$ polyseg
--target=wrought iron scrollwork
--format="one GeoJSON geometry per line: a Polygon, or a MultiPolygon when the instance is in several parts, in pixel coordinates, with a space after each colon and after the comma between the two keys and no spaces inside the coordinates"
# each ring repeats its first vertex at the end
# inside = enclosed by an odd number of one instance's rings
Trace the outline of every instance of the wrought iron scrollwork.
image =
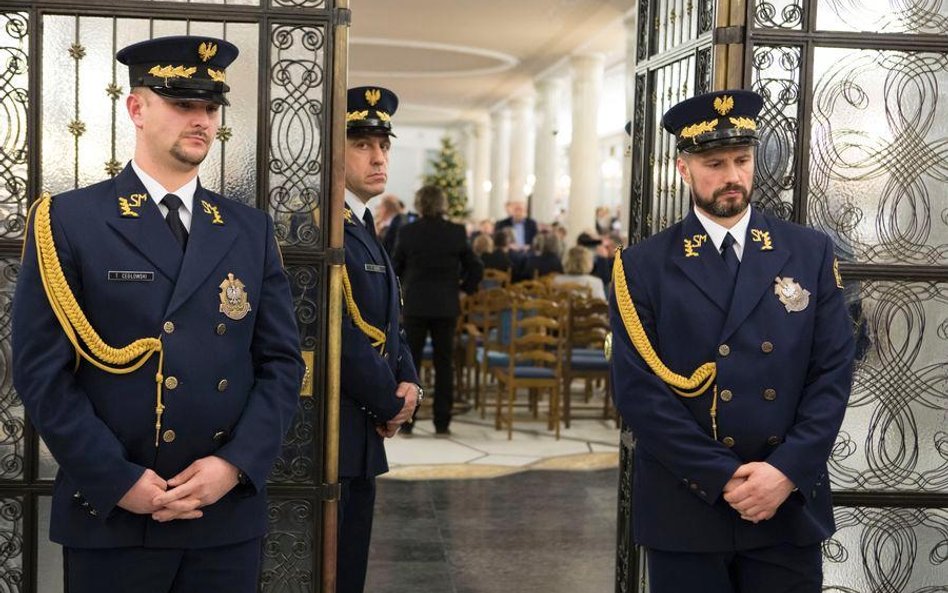
{"type": "Polygon", "coordinates": [[[758,152],[755,180],[756,193],[754,200],[757,207],[789,221],[793,213],[793,194],[797,184],[796,173],[801,155],[799,147],[799,117],[801,48],[792,46],[760,46],[754,47],[753,60],[754,83],[752,88],[764,98],[764,106],[758,119],[761,142],[758,152]]]}
{"type": "Polygon", "coordinates": [[[804,23],[806,12],[805,3],[801,0],[778,0],[774,1],[758,1],[755,6],[755,26],[761,28],[800,29],[804,23]]]}
{"type": "Polygon", "coordinates": [[[261,589],[270,593],[306,593],[316,590],[313,576],[315,529],[318,520],[314,515],[314,505],[310,500],[293,500],[271,500],[269,504],[268,518],[269,528],[264,546],[263,563],[261,574],[261,589]]]}
{"type": "Polygon", "coordinates": [[[0,587],[4,592],[15,593],[22,591],[24,586],[23,580],[24,566],[23,568],[24,526],[24,504],[22,498],[5,498],[0,500],[0,587]]]}
{"type": "MultiPolygon", "coordinates": [[[[24,409],[14,389],[11,375],[8,371],[0,379],[0,480],[20,480],[24,478],[25,445],[24,440],[25,420],[24,409]]],[[[11,334],[11,319],[14,288],[19,269],[19,261],[10,259],[0,260],[0,337],[0,361],[5,369],[12,369],[11,334]]]]}
{"type": "Polygon", "coordinates": [[[948,283],[868,282],[846,284],[847,302],[856,329],[857,363],[848,414],[830,457],[831,480],[834,487],[844,490],[948,492],[948,430],[945,426],[944,410],[948,410],[948,361],[935,353],[948,351],[948,335],[945,318],[948,313],[948,283]]]}
{"type": "Polygon", "coordinates": [[[922,265],[943,265],[948,262],[948,230],[941,222],[948,218],[943,198],[948,171],[948,141],[943,123],[948,115],[948,104],[938,100],[948,82],[948,54],[878,50],[817,49],[813,103],[808,216],[811,224],[833,235],[857,261],[872,263],[900,263],[922,265]]]}
{"type": "Polygon", "coordinates": [[[0,238],[17,239],[24,233],[27,184],[27,161],[29,150],[27,133],[28,87],[28,16],[24,13],[0,13],[0,22],[3,32],[0,36],[0,98],[5,116],[5,130],[0,148],[0,181],[4,190],[0,199],[0,212],[4,216],[0,227],[0,238]]]}
{"type": "Polygon", "coordinates": [[[271,61],[270,142],[268,207],[274,218],[278,240],[285,245],[308,247],[320,246],[321,235],[313,213],[319,211],[322,177],[324,107],[319,89],[325,82],[326,36],[323,28],[314,26],[278,25],[271,32],[272,57],[271,61]]]}

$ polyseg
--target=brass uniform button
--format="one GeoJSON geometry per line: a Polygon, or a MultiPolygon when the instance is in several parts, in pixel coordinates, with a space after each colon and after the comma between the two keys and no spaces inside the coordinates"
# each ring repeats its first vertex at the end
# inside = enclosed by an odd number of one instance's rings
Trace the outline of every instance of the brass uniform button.
{"type": "Polygon", "coordinates": [[[217,335],[222,336],[226,333],[227,329],[226,325],[223,323],[219,323],[216,327],[216,331],[217,335]]]}
{"type": "Polygon", "coordinates": [[[166,321],[163,325],[163,329],[166,334],[172,334],[175,330],[175,326],[173,322],[171,321],[166,321]]]}
{"type": "Polygon", "coordinates": [[[164,442],[168,443],[172,443],[175,439],[176,435],[174,431],[169,429],[164,432],[162,436],[164,442]]]}
{"type": "Polygon", "coordinates": [[[732,400],[733,394],[731,390],[726,389],[722,391],[721,391],[719,395],[721,400],[725,402],[729,402],[732,400]]]}
{"type": "Polygon", "coordinates": [[[229,384],[227,379],[223,379],[221,380],[220,380],[217,386],[217,391],[222,392],[226,390],[229,384]]]}
{"type": "Polygon", "coordinates": [[[735,445],[735,439],[729,436],[722,438],[722,440],[723,444],[728,447],[731,448],[735,445]]]}
{"type": "Polygon", "coordinates": [[[720,356],[725,357],[729,355],[731,350],[730,351],[730,347],[726,344],[722,344],[721,346],[720,344],[718,351],[720,355],[720,356]]]}
{"type": "Polygon", "coordinates": [[[172,390],[176,389],[179,383],[175,376],[170,376],[165,379],[164,384],[167,389],[172,390]]]}
{"type": "Polygon", "coordinates": [[[777,395],[775,389],[769,388],[764,390],[763,394],[764,400],[771,401],[775,400],[777,395]]]}
{"type": "Polygon", "coordinates": [[[776,436],[770,436],[767,441],[768,445],[773,446],[777,446],[780,442],[780,438],[776,436]]]}
{"type": "Polygon", "coordinates": [[[773,351],[774,347],[772,343],[768,341],[764,341],[761,345],[761,349],[763,353],[770,353],[773,351]]]}

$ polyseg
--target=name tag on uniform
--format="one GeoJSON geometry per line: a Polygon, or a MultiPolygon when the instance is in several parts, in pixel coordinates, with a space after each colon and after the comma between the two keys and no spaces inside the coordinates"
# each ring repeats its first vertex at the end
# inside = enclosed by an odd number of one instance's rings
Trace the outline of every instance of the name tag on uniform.
{"type": "Polygon", "coordinates": [[[154,271],[108,271],[108,281],[131,282],[150,282],[154,280],[154,271]]]}
{"type": "Polygon", "coordinates": [[[380,273],[386,273],[386,265],[380,265],[365,263],[364,267],[367,272],[380,273]]]}

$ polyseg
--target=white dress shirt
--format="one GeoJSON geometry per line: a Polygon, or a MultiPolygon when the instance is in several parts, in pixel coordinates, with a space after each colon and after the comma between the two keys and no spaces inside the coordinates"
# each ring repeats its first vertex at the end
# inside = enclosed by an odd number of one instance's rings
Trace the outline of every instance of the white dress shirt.
{"type": "Polygon", "coordinates": [[[170,193],[180,197],[182,204],[178,211],[180,220],[189,233],[192,218],[194,195],[196,191],[198,175],[197,174],[183,186],[173,191],[168,190],[138,166],[133,159],[131,165],[150,196],[156,203],[163,219],[167,216],[169,210],[162,202],[164,196],[170,193]]]}
{"type": "Polygon", "coordinates": [[[739,261],[741,261],[746,240],[747,231],[751,215],[751,207],[749,204],[742,217],[729,229],[715,222],[705,214],[698,208],[694,208],[694,213],[708,234],[711,241],[719,253],[721,252],[722,244],[727,233],[730,232],[735,240],[733,247],[739,261]]]}

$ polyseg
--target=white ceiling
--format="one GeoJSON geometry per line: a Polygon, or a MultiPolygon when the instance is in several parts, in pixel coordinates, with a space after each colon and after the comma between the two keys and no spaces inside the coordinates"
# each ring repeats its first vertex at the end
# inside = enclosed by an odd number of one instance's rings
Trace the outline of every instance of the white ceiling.
{"type": "Polygon", "coordinates": [[[568,56],[575,53],[600,53],[606,56],[606,65],[622,59],[626,44],[623,16],[631,10],[636,0],[351,0],[352,19],[349,53],[349,86],[376,85],[392,89],[401,98],[397,119],[400,125],[445,125],[482,116],[487,111],[517,95],[529,92],[531,82],[542,76],[566,76],[568,56]]]}

